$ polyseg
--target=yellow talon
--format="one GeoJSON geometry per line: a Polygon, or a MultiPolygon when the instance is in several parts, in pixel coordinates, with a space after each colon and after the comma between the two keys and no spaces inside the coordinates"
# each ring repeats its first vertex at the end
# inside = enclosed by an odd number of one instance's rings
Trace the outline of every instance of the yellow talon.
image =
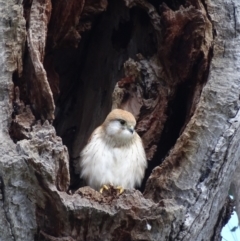
{"type": "Polygon", "coordinates": [[[102,186],[99,191],[101,194],[102,194],[104,190],[108,190],[110,188],[106,185],[102,185],[102,186]]]}
{"type": "Polygon", "coordinates": [[[120,186],[117,186],[115,189],[119,191],[119,195],[120,195],[124,192],[124,188],[120,186]]]}

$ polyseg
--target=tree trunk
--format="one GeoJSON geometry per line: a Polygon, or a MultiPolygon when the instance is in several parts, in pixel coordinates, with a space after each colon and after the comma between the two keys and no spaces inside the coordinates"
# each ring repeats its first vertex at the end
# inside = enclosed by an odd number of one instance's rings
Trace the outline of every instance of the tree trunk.
{"type": "Polygon", "coordinates": [[[15,240],[50,240],[54,241],[91,240],[117,240],[121,241],[136,240],[182,240],[186,241],[219,240],[221,229],[229,219],[233,205],[228,196],[229,188],[233,187],[237,211],[240,215],[239,179],[240,137],[240,77],[240,3],[236,0],[162,0],[116,0],[112,1],[102,0],[23,0],[0,0],[0,24],[1,36],[0,45],[0,156],[0,240],[6,241],[15,240]],[[93,129],[100,125],[110,110],[117,107],[131,111],[137,119],[137,130],[143,140],[148,159],[148,167],[142,186],[139,190],[127,190],[121,195],[103,195],[84,185],[75,166],[79,159],[79,155],[93,129]]]}

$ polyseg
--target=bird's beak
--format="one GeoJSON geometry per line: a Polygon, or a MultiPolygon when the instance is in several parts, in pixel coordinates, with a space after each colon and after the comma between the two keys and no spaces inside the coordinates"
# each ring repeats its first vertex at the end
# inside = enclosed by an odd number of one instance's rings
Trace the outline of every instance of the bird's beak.
{"type": "Polygon", "coordinates": [[[127,128],[129,129],[128,130],[133,134],[134,130],[134,128],[135,127],[131,126],[127,128]]]}

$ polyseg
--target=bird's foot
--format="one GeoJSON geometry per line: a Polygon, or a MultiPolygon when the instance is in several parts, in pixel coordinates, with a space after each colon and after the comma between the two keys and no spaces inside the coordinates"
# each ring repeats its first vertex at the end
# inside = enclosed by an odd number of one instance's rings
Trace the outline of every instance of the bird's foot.
{"type": "Polygon", "coordinates": [[[110,186],[108,185],[102,185],[102,186],[99,191],[101,194],[105,191],[109,190],[110,186]]]}
{"type": "Polygon", "coordinates": [[[102,185],[102,186],[99,191],[102,195],[107,196],[117,196],[121,195],[124,191],[124,188],[120,186],[115,187],[112,185],[102,185]]]}
{"type": "Polygon", "coordinates": [[[124,192],[124,188],[120,186],[118,186],[113,189],[116,189],[118,191],[118,195],[120,195],[124,192]]]}

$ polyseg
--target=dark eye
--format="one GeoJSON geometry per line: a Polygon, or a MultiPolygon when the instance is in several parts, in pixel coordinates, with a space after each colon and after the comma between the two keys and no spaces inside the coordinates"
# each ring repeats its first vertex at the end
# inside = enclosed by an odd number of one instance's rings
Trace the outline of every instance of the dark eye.
{"type": "Polygon", "coordinates": [[[126,122],[124,120],[120,119],[119,118],[119,123],[120,121],[121,125],[124,125],[126,122]]]}

